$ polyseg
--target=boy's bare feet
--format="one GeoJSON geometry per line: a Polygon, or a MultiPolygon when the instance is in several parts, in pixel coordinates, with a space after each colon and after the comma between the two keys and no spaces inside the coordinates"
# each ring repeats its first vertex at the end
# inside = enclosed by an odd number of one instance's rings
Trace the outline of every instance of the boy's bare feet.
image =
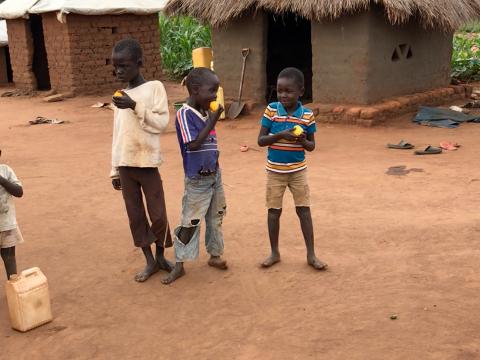
{"type": "Polygon", "coordinates": [[[266,260],[262,262],[261,266],[265,268],[268,268],[279,262],[280,262],[280,254],[276,253],[272,253],[266,260]]]}
{"type": "Polygon", "coordinates": [[[153,274],[157,273],[160,269],[158,263],[154,262],[156,263],[148,264],[147,265],[143,271],[136,274],[134,278],[136,282],[144,282],[150,278],[153,274]]]}
{"type": "Polygon", "coordinates": [[[327,264],[321,261],[315,256],[310,256],[312,257],[307,257],[307,263],[315,269],[321,271],[327,270],[328,266],[327,264]]]}
{"type": "Polygon", "coordinates": [[[172,283],[181,277],[185,275],[185,271],[183,265],[183,263],[179,263],[177,262],[174,267],[173,269],[168,276],[163,279],[162,282],[163,284],[167,285],[172,283]]]}
{"type": "Polygon", "coordinates": [[[173,270],[174,266],[174,264],[166,259],[165,257],[157,257],[156,261],[159,267],[159,269],[165,271],[169,273],[173,270]]]}
{"type": "Polygon", "coordinates": [[[226,270],[228,269],[227,262],[228,261],[224,260],[219,256],[211,256],[208,262],[208,265],[212,267],[214,267],[221,270],[226,270]]]}

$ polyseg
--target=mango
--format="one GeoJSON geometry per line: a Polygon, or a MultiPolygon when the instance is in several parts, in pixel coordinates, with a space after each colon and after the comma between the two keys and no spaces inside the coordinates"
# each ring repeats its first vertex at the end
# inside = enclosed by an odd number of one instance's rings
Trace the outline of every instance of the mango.
{"type": "Polygon", "coordinates": [[[292,132],[293,132],[294,135],[298,137],[299,136],[301,136],[304,132],[303,128],[299,125],[295,125],[292,132]]]}
{"type": "Polygon", "coordinates": [[[117,90],[114,94],[113,96],[116,97],[121,97],[124,95],[120,92],[122,91],[117,90]]]}
{"type": "Polygon", "coordinates": [[[218,110],[219,108],[219,103],[216,101],[212,101],[210,104],[210,111],[214,112],[218,110]]]}

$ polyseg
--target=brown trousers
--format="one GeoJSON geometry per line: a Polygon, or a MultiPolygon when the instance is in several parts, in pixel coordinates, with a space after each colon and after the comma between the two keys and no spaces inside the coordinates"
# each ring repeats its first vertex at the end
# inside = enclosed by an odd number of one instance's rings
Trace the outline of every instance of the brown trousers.
{"type": "Polygon", "coordinates": [[[172,240],[167,217],[164,193],[161,177],[157,168],[119,167],[119,171],[123,197],[125,202],[129,223],[135,246],[140,247],[145,247],[150,246],[155,241],[158,246],[167,247],[172,247],[172,240]],[[142,193],[142,189],[145,196],[146,204],[151,224],[151,226],[147,218],[142,193]]]}

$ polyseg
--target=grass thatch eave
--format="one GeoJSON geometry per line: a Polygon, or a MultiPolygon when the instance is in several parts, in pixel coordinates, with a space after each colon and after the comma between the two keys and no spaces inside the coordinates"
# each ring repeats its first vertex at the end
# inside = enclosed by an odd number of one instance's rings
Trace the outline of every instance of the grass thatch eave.
{"type": "Polygon", "coordinates": [[[326,19],[335,19],[347,13],[354,13],[368,10],[373,3],[383,6],[387,17],[392,24],[403,24],[413,17],[418,18],[423,26],[427,28],[435,28],[445,31],[454,31],[464,24],[480,17],[480,0],[170,0],[167,4],[165,11],[168,15],[188,15],[210,24],[215,28],[225,24],[252,9],[264,9],[280,14],[284,12],[292,12],[307,19],[319,21],[326,19]]]}

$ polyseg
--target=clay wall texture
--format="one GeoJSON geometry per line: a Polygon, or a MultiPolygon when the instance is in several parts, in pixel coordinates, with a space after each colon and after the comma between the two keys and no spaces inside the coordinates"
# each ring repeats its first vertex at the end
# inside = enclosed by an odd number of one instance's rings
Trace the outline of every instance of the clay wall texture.
{"type": "MultiPolygon", "coordinates": [[[[161,78],[160,38],[157,14],[143,16],[129,15],[107,16],[87,16],[71,14],[66,17],[67,23],[62,25],[53,13],[42,14],[44,36],[49,68],[51,87],[60,92],[73,92],[77,94],[90,94],[106,92],[111,92],[123,86],[114,79],[111,61],[111,51],[116,42],[125,38],[134,38],[140,41],[144,49],[145,61],[143,72],[146,79],[151,80],[161,78]]],[[[34,76],[31,71],[32,45],[32,37],[25,20],[14,20],[7,23],[12,48],[11,52],[15,83],[18,88],[22,87],[35,89],[36,85],[34,76]]]]}
{"type": "MultiPolygon", "coordinates": [[[[389,97],[420,92],[449,85],[453,34],[430,30],[426,30],[414,22],[399,26],[393,26],[387,22],[382,8],[373,6],[371,11],[342,17],[336,21],[311,22],[313,86],[313,102],[356,104],[370,104],[389,97]]],[[[219,29],[213,29],[213,46],[215,69],[219,75],[227,98],[237,97],[241,68],[241,58],[240,51],[242,47],[249,47],[252,51],[248,60],[244,91],[244,98],[265,103],[266,87],[267,30],[268,25],[267,16],[259,10],[255,16],[247,15],[219,29]]]]}
{"type": "Polygon", "coordinates": [[[250,54],[247,60],[246,70],[243,93],[245,98],[254,99],[264,102],[266,92],[266,61],[267,43],[266,28],[267,20],[264,13],[258,12],[255,16],[249,15],[230,23],[226,26],[212,31],[212,41],[214,68],[219,77],[226,98],[237,98],[240,84],[242,65],[242,59],[241,48],[250,48],[250,54]]]}
{"type": "Polygon", "coordinates": [[[314,101],[328,103],[345,103],[370,104],[388,97],[420,92],[450,85],[450,64],[452,52],[452,35],[437,31],[425,30],[420,25],[413,23],[397,26],[390,25],[385,18],[381,9],[376,8],[370,12],[342,18],[334,22],[316,23],[312,24],[313,78],[313,93],[314,101]]]}
{"type": "Polygon", "coordinates": [[[16,19],[12,20],[7,20],[7,25],[9,40],[9,48],[11,60],[13,75],[15,86],[21,89],[35,89],[37,83],[32,70],[33,52],[33,39],[31,35],[30,29],[27,21],[23,19],[16,19]]]}

